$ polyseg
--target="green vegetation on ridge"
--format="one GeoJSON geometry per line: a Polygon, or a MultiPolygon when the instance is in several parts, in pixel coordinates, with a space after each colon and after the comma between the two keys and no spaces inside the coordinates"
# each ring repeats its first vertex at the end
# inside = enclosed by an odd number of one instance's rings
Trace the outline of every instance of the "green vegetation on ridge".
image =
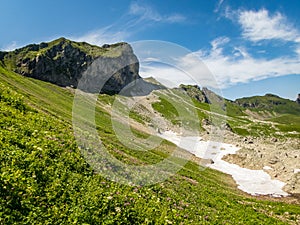
{"type": "Polygon", "coordinates": [[[262,111],[264,110],[282,114],[285,114],[300,115],[300,105],[293,101],[286,99],[281,98],[275,95],[269,94],[264,95],[266,96],[256,96],[238,99],[235,101],[237,104],[246,108],[250,108],[251,110],[258,111],[262,111]]]}

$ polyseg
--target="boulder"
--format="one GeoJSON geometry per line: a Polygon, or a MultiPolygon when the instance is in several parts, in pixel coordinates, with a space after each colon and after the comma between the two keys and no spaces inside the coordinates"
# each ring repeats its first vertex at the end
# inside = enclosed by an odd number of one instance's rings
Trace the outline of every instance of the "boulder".
{"type": "Polygon", "coordinates": [[[298,94],[298,98],[296,100],[297,103],[300,104],[300,94],[298,94]]]}

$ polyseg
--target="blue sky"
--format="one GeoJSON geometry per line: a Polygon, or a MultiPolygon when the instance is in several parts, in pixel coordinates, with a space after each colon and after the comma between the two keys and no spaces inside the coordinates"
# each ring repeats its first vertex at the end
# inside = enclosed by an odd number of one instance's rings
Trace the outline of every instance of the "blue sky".
{"type": "MultiPolygon", "coordinates": [[[[51,40],[62,36],[79,41],[86,41],[90,43],[99,45],[121,41],[132,43],[143,40],[156,40],[174,43],[188,50],[186,55],[172,67],[164,67],[156,63],[141,64],[141,76],[163,77],[172,81],[176,84],[182,82],[193,83],[193,80],[197,80],[199,85],[222,89],[224,97],[231,99],[253,95],[263,95],[267,93],[272,93],[294,100],[300,92],[300,2],[295,0],[275,1],[265,0],[249,1],[213,0],[175,1],[171,0],[159,1],[128,1],[124,0],[96,1],[60,1],[56,0],[48,1],[30,0],[32,1],[12,0],[8,1],[0,0],[1,7],[0,22],[1,31],[0,40],[0,50],[11,50],[28,44],[51,40]],[[201,77],[203,67],[194,63],[194,57],[196,57],[205,65],[216,80],[217,87],[201,77]],[[193,76],[199,76],[199,79],[188,80],[178,68],[183,69],[185,73],[193,76]]],[[[134,50],[139,57],[138,49],[134,50]]]]}

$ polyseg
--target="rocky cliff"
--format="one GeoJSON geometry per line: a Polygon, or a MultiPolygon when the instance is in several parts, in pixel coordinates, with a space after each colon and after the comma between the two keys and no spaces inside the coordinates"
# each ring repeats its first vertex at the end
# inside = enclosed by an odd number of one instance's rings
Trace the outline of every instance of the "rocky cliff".
{"type": "Polygon", "coordinates": [[[178,87],[182,90],[186,92],[186,94],[192,98],[193,98],[200,102],[205,103],[212,104],[212,103],[220,105],[223,105],[225,100],[224,98],[218,95],[204,86],[201,91],[201,88],[197,85],[186,85],[182,84],[178,87]]]}
{"type": "Polygon", "coordinates": [[[198,85],[186,85],[182,84],[178,87],[186,92],[189,97],[190,95],[190,97],[195,99],[200,102],[209,103],[209,101],[205,94],[203,92],[198,85]]]}
{"type": "Polygon", "coordinates": [[[0,52],[0,58],[1,62],[6,68],[24,76],[30,77],[53,83],[62,86],[66,86],[77,87],[80,80],[83,78],[85,83],[89,83],[88,87],[86,86],[86,90],[91,92],[98,91],[111,94],[117,93],[128,84],[140,78],[139,73],[139,65],[138,60],[129,44],[123,42],[111,45],[96,46],[83,42],[76,42],[68,40],[64,38],[61,38],[48,43],[34,44],[9,52],[0,52]],[[88,76],[87,71],[92,75],[88,76]],[[99,88],[100,84],[101,90],[99,88]]]}
{"type": "Polygon", "coordinates": [[[296,100],[297,103],[300,104],[300,94],[298,94],[298,98],[296,100]]]}

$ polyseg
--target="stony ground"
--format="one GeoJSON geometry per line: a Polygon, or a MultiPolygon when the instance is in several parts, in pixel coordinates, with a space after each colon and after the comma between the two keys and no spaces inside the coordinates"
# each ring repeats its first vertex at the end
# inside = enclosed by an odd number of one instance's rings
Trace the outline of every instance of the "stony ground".
{"type": "Polygon", "coordinates": [[[296,194],[300,194],[300,139],[295,139],[288,138],[283,140],[279,140],[274,138],[245,138],[236,136],[231,134],[226,136],[226,141],[232,143],[241,148],[235,155],[228,155],[224,157],[225,160],[232,163],[238,164],[239,166],[251,169],[262,169],[266,171],[272,178],[277,179],[286,183],[284,190],[290,193],[296,194]]]}

